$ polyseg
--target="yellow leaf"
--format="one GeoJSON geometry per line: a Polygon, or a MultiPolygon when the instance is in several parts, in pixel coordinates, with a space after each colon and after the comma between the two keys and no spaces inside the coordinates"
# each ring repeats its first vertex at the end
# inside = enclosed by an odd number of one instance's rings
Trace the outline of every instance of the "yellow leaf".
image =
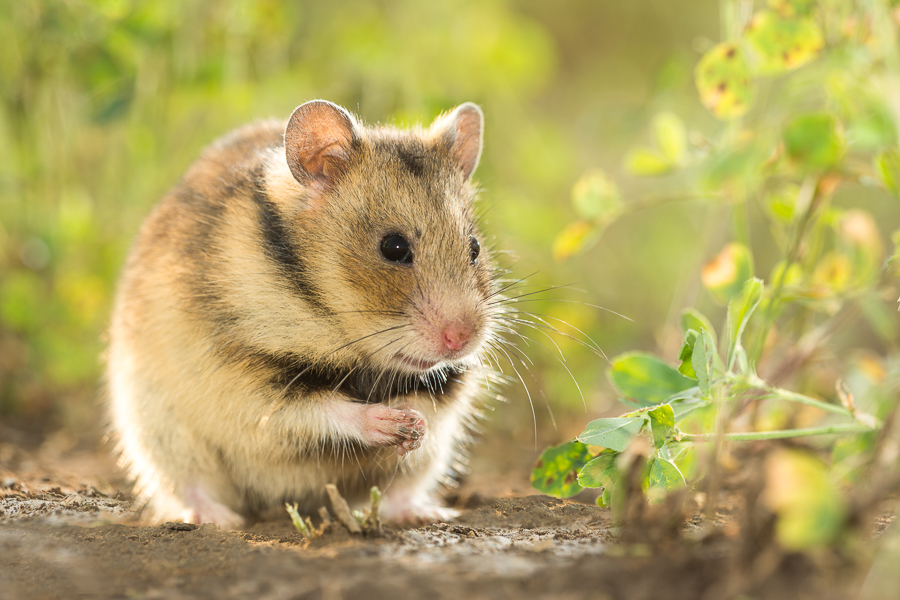
{"type": "Polygon", "coordinates": [[[571,256],[584,250],[596,241],[599,234],[599,229],[595,224],[585,221],[578,221],[570,224],[559,234],[554,242],[553,249],[553,256],[556,261],[561,262],[565,260],[571,256]]]}
{"type": "Polygon", "coordinates": [[[755,85],[751,78],[749,69],[740,47],[735,42],[726,42],[718,45],[707,52],[698,63],[695,72],[695,79],[701,101],[717,118],[725,120],[740,117],[750,109],[755,93],[755,85]]]}

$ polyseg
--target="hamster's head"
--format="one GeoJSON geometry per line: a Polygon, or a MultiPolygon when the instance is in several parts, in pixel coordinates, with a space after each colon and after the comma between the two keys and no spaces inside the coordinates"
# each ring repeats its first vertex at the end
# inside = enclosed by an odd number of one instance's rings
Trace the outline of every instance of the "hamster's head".
{"type": "Polygon", "coordinates": [[[295,109],[284,134],[287,165],[304,192],[292,219],[319,317],[330,320],[335,336],[322,348],[335,362],[356,364],[396,374],[418,375],[449,367],[461,367],[475,363],[493,333],[497,306],[492,272],[493,266],[472,213],[475,190],[470,179],[481,155],[483,116],[477,105],[467,103],[438,118],[430,127],[405,130],[361,125],[344,109],[326,101],[311,101],[295,109]]]}

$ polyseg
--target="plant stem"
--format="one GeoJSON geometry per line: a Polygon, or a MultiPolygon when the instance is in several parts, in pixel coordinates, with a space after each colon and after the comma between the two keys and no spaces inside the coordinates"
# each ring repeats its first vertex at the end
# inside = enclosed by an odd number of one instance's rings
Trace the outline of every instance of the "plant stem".
{"type": "Polygon", "coordinates": [[[763,324],[759,331],[758,339],[755,347],[751,348],[752,354],[752,363],[758,363],[764,349],[766,339],[775,320],[778,303],[784,287],[790,267],[798,260],[805,232],[819,203],[818,179],[808,178],[804,183],[800,193],[802,195],[805,189],[811,189],[808,203],[795,231],[795,235],[781,272],[770,297],[765,307],[763,324]]]}
{"type": "Polygon", "coordinates": [[[778,388],[770,387],[766,387],[765,390],[768,398],[772,398],[789,401],[815,407],[825,411],[844,416],[853,417],[853,413],[845,407],[840,405],[824,402],[805,395],[778,388]]]}
{"type": "MultiPolygon", "coordinates": [[[[727,433],[721,435],[721,439],[727,441],[753,441],[805,437],[821,435],[830,435],[864,433],[871,432],[875,430],[860,423],[845,423],[827,426],[810,428],[777,430],[761,432],[727,433]]],[[[681,433],[678,437],[680,441],[714,441],[718,438],[718,434],[691,434],[681,433]]]]}

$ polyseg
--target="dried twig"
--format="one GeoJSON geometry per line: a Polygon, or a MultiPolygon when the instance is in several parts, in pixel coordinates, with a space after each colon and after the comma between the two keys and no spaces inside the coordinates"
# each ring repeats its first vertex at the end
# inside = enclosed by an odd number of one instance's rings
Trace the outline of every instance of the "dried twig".
{"type": "Polygon", "coordinates": [[[353,515],[348,504],[334,484],[326,484],[325,488],[331,502],[334,513],[337,519],[352,533],[361,534],[362,528],[359,523],[353,515]]]}

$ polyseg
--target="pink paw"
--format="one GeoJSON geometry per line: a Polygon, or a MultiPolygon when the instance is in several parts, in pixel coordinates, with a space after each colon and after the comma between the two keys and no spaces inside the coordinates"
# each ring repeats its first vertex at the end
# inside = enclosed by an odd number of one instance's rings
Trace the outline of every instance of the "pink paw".
{"type": "Polygon", "coordinates": [[[460,516],[459,511],[442,505],[437,501],[430,498],[417,501],[401,496],[393,502],[391,497],[386,495],[381,514],[382,518],[386,521],[402,524],[421,525],[441,521],[450,521],[460,516]]]}
{"type": "Polygon", "coordinates": [[[193,486],[188,490],[185,499],[188,509],[184,521],[198,524],[209,523],[214,523],[225,529],[235,529],[243,525],[245,519],[226,506],[214,500],[201,487],[193,486]]]}
{"type": "Polygon", "coordinates": [[[364,412],[364,420],[363,429],[366,443],[373,446],[396,446],[398,454],[404,455],[420,447],[427,430],[427,423],[421,413],[413,409],[407,408],[394,409],[380,404],[367,406],[364,412]]]}

